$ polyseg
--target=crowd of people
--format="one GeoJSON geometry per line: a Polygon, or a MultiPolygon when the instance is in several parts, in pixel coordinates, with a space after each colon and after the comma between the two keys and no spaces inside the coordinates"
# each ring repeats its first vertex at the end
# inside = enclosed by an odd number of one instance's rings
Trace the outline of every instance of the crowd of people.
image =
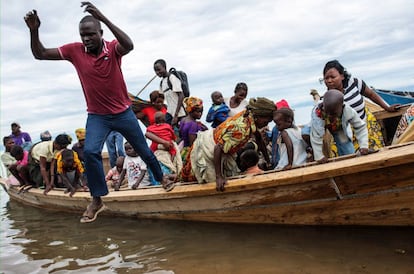
{"type": "Polygon", "coordinates": [[[22,192],[32,187],[45,187],[45,195],[54,187],[65,187],[70,195],[74,195],[77,189],[89,190],[93,199],[80,220],[84,223],[94,221],[99,213],[106,208],[101,197],[108,194],[109,189],[118,190],[122,188],[136,189],[144,186],[161,185],[167,192],[173,189],[176,181],[196,181],[200,183],[216,182],[216,191],[224,191],[229,177],[241,174],[257,174],[269,169],[284,170],[299,166],[310,160],[325,162],[329,156],[322,153],[323,137],[327,130],[333,135],[340,156],[358,151],[363,155],[367,154],[369,148],[377,148],[382,145],[380,134],[364,104],[363,97],[368,97],[388,111],[396,111],[396,105],[389,106],[361,80],[350,76],[337,60],[328,62],[323,71],[327,91],[310,114],[310,123],[300,130],[295,124],[293,111],[285,100],[274,102],[267,98],[253,96],[248,100],[248,87],[246,83],[236,83],[233,96],[225,96],[219,91],[211,92],[212,103],[207,115],[208,128],[200,119],[204,110],[203,100],[194,96],[185,97],[180,80],[169,72],[165,60],[159,59],[154,62],[154,71],[161,79],[160,88],[150,94],[149,103],[139,108],[130,100],[120,66],[122,57],[132,50],[134,46],[128,35],[115,25],[90,2],[82,2],[81,6],[90,14],[80,20],[79,31],[82,42],[67,44],[57,48],[45,48],[39,38],[40,19],[35,10],[29,11],[24,18],[30,31],[31,47],[34,58],[42,60],[68,60],[75,67],[82,85],[88,112],[85,129],[76,130],[78,142],[70,149],[66,148],[71,142],[69,135],[61,134],[54,139],[32,144],[30,136],[21,132],[19,123],[12,123],[12,135],[3,138],[6,151],[2,156],[3,163],[17,180],[22,192]],[[111,141],[111,150],[118,153],[111,161],[111,170],[105,175],[102,162],[102,146],[111,141]],[[102,21],[116,38],[112,41],[103,40],[102,21]],[[120,150],[113,134],[120,134],[127,141],[120,150]],[[146,127],[145,135],[139,125],[139,119],[146,127]],[[272,120],[276,124],[272,130],[268,129],[268,125],[272,120]],[[357,143],[356,151],[353,144],[354,135],[357,143]],[[147,146],[146,137],[153,143],[147,146]],[[13,149],[18,145],[22,150],[13,149]]]}

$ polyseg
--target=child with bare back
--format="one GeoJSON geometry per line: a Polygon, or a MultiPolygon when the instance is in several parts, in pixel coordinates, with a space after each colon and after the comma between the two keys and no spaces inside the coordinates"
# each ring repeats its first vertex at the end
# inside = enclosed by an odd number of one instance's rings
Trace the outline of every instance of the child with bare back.
{"type": "Polygon", "coordinates": [[[254,149],[246,149],[241,153],[240,158],[240,164],[242,168],[240,169],[245,169],[244,174],[249,174],[251,175],[263,173],[263,170],[259,168],[258,164],[259,162],[259,156],[258,152],[254,149]]]}
{"type": "Polygon", "coordinates": [[[279,131],[279,135],[277,141],[280,158],[277,165],[275,169],[278,170],[287,170],[301,165],[306,163],[307,156],[306,149],[307,146],[305,142],[302,138],[301,131],[299,128],[294,125],[294,115],[293,111],[289,108],[279,108],[274,114],[273,119],[279,131]]]}
{"type": "Polygon", "coordinates": [[[86,186],[86,182],[84,179],[85,177],[83,176],[84,170],[83,166],[78,157],[76,152],[70,149],[64,149],[58,154],[56,159],[57,169],[58,183],[63,183],[67,189],[65,193],[69,192],[71,197],[72,197],[79,188],[83,188],[85,191],[89,191],[86,186]]]}
{"type": "Polygon", "coordinates": [[[116,161],[116,165],[108,171],[108,172],[105,178],[106,182],[107,182],[108,188],[115,188],[116,183],[117,184],[122,185],[120,181],[119,181],[121,173],[123,169],[123,166],[125,157],[123,156],[119,156],[116,161]]]}
{"type": "Polygon", "coordinates": [[[145,163],[134,149],[130,143],[126,142],[124,145],[126,155],[124,160],[123,169],[120,176],[119,183],[114,183],[114,188],[117,192],[120,189],[121,185],[124,181],[125,176],[127,176],[127,180],[128,187],[132,189],[136,189],[143,186],[149,186],[150,184],[149,178],[147,170],[147,167],[145,163]]]}

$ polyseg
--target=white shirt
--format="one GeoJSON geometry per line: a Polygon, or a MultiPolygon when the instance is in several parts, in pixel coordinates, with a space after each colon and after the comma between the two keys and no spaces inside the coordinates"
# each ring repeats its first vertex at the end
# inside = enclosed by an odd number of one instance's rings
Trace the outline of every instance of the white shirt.
{"type": "MultiPolygon", "coordinates": [[[[302,138],[300,129],[296,127],[290,128],[285,129],[285,130],[292,142],[293,148],[293,158],[292,167],[299,166],[306,163],[307,154],[306,151],[306,147],[307,147],[305,142],[302,138]]],[[[281,137],[279,136],[277,141],[279,146],[280,159],[276,168],[276,170],[282,169],[289,163],[288,158],[287,149],[285,143],[281,143],[281,137]]]]}
{"type": "MultiPolygon", "coordinates": [[[[167,112],[174,117],[177,107],[178,101],[178,97],[179,99],[178,93],[182,93],[181,81],[174,75],[170,74],[169,78],[172,85],[172,90],[169,88],[168,83],[168,77],[164,77],[161,81],[160,86],[160,91],[164,94],[166,103],[167,105],[167,112]]],[[[181,106],[177,117],[181,117],[186,116],[186,113],[183,107],[181,106]]]]}
{"type": "Polygon", "coordinates": [[[232,108],[230,105],[230,97],[228,98],[224,98],[224,101],[226,105],[230,108],[230,110],[228,114],[229,117],[235,116],[238,113],[246,109],[246,107],[248,104],[247,100],[244,100],[240,102],[239,106],[232,108]]]}
{"type": "Polygon", "coordinates": [[[145,185],[149,185],[148,172],[146,172],[147,168],[147,167],[143,160],[139,156],[133,157],[129,156],[125,156],[124,162],[123,169],[126,169],[126,173],[128,180],[128,188],[132,188],[133,184],[135,184],[138,177],[140,176],[141,172],[145,171],[146,173],[143,179],[140,184],[140,186],[145,185]]]}

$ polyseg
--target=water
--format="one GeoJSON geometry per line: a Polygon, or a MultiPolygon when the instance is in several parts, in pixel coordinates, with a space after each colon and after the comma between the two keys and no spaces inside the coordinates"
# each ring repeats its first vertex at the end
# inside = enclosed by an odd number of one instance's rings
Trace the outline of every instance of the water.
{"type": "Polygon", "coordinates": [[[213,224],[204,223],[140,220],[115,218],[100,216],[94,224],[79,224],[79,215],[54,212],[28,207],[9,200],[7,194],[1,189],[0,212],[1,222],[0,261],[0,273],[170,273],[340,273],[414,273],[414,228],[332,227],[301,227],[213,224]]]}

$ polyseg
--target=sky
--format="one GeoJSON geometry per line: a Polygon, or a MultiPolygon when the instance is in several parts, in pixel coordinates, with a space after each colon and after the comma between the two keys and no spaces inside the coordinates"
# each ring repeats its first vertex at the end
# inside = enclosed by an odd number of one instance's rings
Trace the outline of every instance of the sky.
{"type": "MultiPolygon", "coordinates": [[[[412,17],[414,1],[408,0],[381,1],[373,0],[351,0],[343,1],[321,0],[225,0],[196,1],[121,0],[115,1],[104,0],[93,2],[112,22],[126,32],[134,42],[134,50],[122,58],[122,69],[129,93],[137,94],[154,75],[153,64],[155,60],[161,58],[166,60],[168,68],[174,67],[187,73],[192,96],[202,97],[204,104],[204,118],[211,104],[210,94],[217,89],[226,97],[233,96],[235,84],[245,82],[249,86],[248,97],[266,97],[274,101],[286,99],[295,111],[296,124],[307,124],[312,106],[311,89],[317,89],[322,95],[326,88],[319,82],[325,63],[333,59],[339,60],[352,75],[364,80],[369,86],[385,89],[404,90],[414,90],[414,21],[412,17]]],[[[85,126],[87,114],[85,102],[79,79],[73,66],[68,61],[35,61],[30,49],[29,31],[23,19],[28,10],[36,9],[41,21],[40,38],[45,48],[53,48],[80,40],[78,26],[80,19],[85,15],[79,1],[12,0],[1,0],[1,19],[0,48],[1,60],[1,114],[1,137],[11,134],[10,124],[15,121],[21,123],[21,130],[29,133],[34,141],[39,140],[40,131],[49,130],[54,137],[62,132],[74,136],[75,129],[85,126]]],[[[158,88],[160,79],[156,78],[139,96],[147,100],[151,91],[158,88]]],[[[109,41],[115,38],[104,24],[104,38],[109,41]]]]}

